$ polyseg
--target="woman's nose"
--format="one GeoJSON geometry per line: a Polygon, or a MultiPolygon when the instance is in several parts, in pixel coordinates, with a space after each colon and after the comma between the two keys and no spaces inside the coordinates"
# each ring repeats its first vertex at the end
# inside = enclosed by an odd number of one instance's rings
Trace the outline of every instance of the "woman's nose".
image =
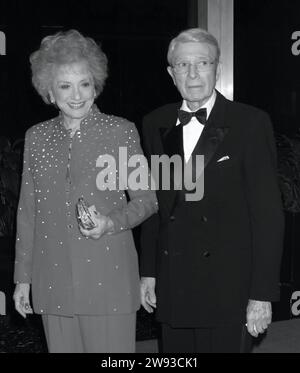
{"type": "Polygon", "coordinates": [[[73,92],[73,98],[77,100],[79,100],[81,97],[80,89],[76,87],[74,87],[73,92]]]}

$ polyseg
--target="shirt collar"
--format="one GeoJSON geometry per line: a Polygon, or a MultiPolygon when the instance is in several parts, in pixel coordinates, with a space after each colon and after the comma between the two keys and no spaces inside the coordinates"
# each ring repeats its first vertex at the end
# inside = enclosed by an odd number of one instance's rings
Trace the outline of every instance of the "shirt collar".
{"type": "MultiPolygon", "coordinates": [[[[89,123],[90,126],[94,124],[95,121],[93,120],[100,112],[98,108],[95,103],[91,106],[91,107],[86,117],[83,119],[82,120],[80,124],[80,130],[84,129],[82,128],[87,128],[89,123]]],[[[69,130],[66,129],[63,122],[63,115],[61,111],[60,110],[58,118],[59,120],[59,124],[60,130],[62,130],[65,134],[69,133],[69,130]]]]}
{"type": "MultiPolygon", "coordinates": [[[[196,110],[198,110],[201,108],[206,108],[207,112],[207,119],[208,119],[213,107],[215,103],[217,94],[216,95],[216,90],[213,90],[213,92],[211,96],[205,104],[198,109],[196,110]]],[[[180,109],[188,112],[192,112],[188,106],[186,100],[183,100],[182,104],[180,109]]],[[[180,123],[178,119],[177,118],[176,127],[180,123]]]]}

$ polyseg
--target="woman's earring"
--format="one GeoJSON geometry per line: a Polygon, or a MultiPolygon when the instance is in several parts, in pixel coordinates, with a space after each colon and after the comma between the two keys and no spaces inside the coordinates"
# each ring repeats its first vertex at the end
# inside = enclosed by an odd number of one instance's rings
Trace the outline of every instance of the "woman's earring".
{"type": "Polygon", "coordinates": [[[48,98],[51,104],[55,104],[55,100],[51,94],[49,92],[48,97],[48,98]]]}

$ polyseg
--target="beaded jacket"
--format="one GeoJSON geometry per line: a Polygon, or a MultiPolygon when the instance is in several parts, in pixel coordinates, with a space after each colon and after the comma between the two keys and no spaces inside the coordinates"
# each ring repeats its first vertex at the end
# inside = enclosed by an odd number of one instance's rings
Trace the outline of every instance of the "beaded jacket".
{"type": "Polygon", "coordinates": [[[125,119],[116,116],[103,114],[94,104],[89,114],[80,124],[80,128],[72,138],[63,125],[62,115],[48,121],[37,124],[26,131],[22,180],[17,218],[16,257],[14,279],[16,283],[31,283],[33,306],[35,313],[71,316],[75,314],[98,315],[106,315],[130,313],[135,311],[140,307],[138,258],[131,229],[142,222],[158,210],[155,192],[149,187],[140,189],[120,186],[127,182],[121,179],[121,174],[126,176],[128,164],[124,156],[142,158],[143,154],[135,125],[125,119]],[[99,240],[84,237],[79,230],[74,209],[79,197],[83,197],[101,213],[110,217],[114,224],[114,234],[104,234],[99,240]],[[103,185],[110,176],[110,187],[105,189],[103,185]],[[105,170],[106,178],[100,173],[105,170]],[[110,164],[104,163],[111,160],[110,164]]]}

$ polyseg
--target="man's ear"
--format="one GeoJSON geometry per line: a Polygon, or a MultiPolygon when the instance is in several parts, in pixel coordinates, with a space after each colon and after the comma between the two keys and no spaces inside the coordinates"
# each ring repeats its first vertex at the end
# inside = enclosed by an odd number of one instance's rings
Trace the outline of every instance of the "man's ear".
{"type": "Polygon", "coordinates": [[[167,68],[167,70],[173,81],[174,85],[176,85],[176,82],[173,70],[172,69],[169,65],[167,68]]]}
{"type": "Polygon", "coordinates": [[[218,62],[216,69],[216,80],[217,82],[219,78],[221,73],[221,69],[220,62],[218,62]]]}

